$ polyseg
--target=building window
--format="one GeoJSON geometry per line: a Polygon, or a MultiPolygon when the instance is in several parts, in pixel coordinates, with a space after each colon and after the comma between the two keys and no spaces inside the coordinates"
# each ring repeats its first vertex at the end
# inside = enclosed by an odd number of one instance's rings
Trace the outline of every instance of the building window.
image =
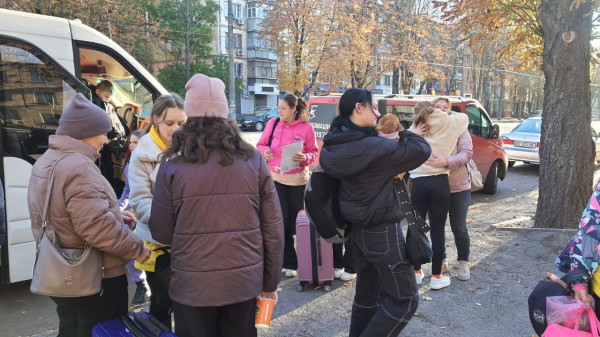
{"type": "Polygon", "coordinates": [[[234,18],[238,19],[242,19],[243,18],[242,11],[242,5],[240,4],[233,4],[233,14],[234,18]]]}
{"type": "Polygon", "coordinates": [[[257,8],[255,7],[248,7],[247,10],[247,18],[256,18],[257,16],[257,8]]]}
{"type": "Polygon", "coordinates": [[[12,95],[9,91],[5,90],[0,90],[0,102],[7,102],[12,100],[12,95]]]}
{"type": "Polygon", "coordinates": [[[240,34],[234,34],[234,49],[243,49],[242,40],[242,35],[240,34]]]}
{"type": "Polygon", "coordinates": [[[34,94],[35,102],[39,104],[50,104],[54,105],[56,102],[56,100],[53,92],[37,92],[35,93],[34,94]]]}
{"type": "Polygon", "coordinates": [[[387,75],[385,75],[384,80],[384,85],[386,86],[390,86],[391,84],[391,76],[387,75]]]}
{"type": "Polygon", "coordinates": [[[379,77],[376,82],[375,84],[376,86],[380,86],[381,84],[381,78],[379,77]]]}
{"type": "Polygon", "coordinates": [[[235,63],[235,76],[239,78],[243,78],[243,64],[241,63],[235,63]]]}
{"type": "Polygon", "coordinates": [[[43,82],[47,82],[46,78],[36,70],[31,70],[29,71],[30,75],[30,78],[31,82],[39,82],[37,83],[43,82]]]}

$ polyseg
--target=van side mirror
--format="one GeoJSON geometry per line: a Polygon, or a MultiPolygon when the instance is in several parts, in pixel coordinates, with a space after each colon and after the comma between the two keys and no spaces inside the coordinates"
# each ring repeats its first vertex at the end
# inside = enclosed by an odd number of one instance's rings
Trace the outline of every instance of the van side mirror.
{"type": "Polygon", "coordinates": [[[498,124],[494,124],[492,128],[492,131],[491,135],[492,139],[497,139],[499,137],[500,129],[499,131],[499,126],[498,124]]]}

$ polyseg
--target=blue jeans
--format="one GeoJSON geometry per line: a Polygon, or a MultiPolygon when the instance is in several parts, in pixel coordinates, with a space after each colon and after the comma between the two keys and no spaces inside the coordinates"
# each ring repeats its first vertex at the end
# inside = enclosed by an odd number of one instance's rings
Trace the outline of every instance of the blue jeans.
{"type": "Polygon", "coordinates": [[[359,337],[398,336],[416,311],[418,303],[418,295],[414,270],[407,257],[406,246],[400,223],[363,227],[354,225],[350,236],[354,246],[357,273],[356,290],[352,311],[349,337],[359,337]]]}
{"type": "Polygon", "coordinates": [[[471,199],[471,191],[467,189],[467,191],[452,193],[450,199],[449,215],[451,228],[454,235],[458,258],[459,261],[468,261],[470,253],[470,239],[467,227],[467,215],[471,199]]]}

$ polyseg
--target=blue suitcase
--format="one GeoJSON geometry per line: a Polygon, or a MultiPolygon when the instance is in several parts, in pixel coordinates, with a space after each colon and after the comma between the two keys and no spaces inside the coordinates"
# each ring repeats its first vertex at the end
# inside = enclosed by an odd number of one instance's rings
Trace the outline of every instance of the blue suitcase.
{"type": "Polygon", "coordinates": [[[92,337],[176,337],[177,335],[170,332],[170,330],[150,314],[142,311],[143,312],[132,313],[128,316],[124,316],[97,324],[93,328],[92,333],[92,337]]]}

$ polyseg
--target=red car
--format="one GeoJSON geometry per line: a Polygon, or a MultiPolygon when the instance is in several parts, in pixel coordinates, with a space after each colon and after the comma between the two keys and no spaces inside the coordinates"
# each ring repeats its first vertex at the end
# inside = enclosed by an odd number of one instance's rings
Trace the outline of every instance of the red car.
{"type": "MultiPolygon", "coordinates": [[[[489,116],[481,104],[476,99],[451,96],[445,96],[450,100],[453,111],[465,113],[469,116],[469,125],[468,129],[471,134],[473,145],[473,159],[482,175],[484,180],[484,193],[493,194],[497,191],[498,179],[504,180],[508,167],[508,158],[503,146],[503,142],[499,134],[499,126],[493,124],[489,116]]],[[[317,138],[319,150],[322,146],[322,139],[329,129],[331,121],[335,118],[340,94],[310,97],[308,101],[309,117],[317,138]]],[[[413,106],[420,101],[430,101],[440,96],[418,95],[374,95],[378,103],[378,109],[381,115],[392,113],[396,114],[405,127],[411,126],[414,117],[413,106]]],[[[318,161],[312,165],[317,165],[318,161]]]]}

